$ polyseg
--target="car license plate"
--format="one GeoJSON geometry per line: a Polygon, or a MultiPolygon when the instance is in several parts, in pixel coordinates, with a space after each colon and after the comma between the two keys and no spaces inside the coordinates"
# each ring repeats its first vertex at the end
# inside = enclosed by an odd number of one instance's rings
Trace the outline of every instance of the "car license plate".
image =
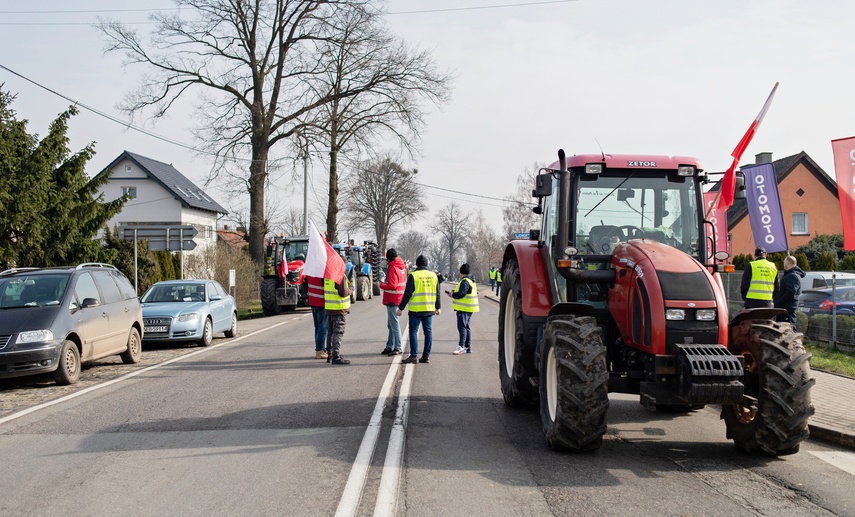
{"type": "Polygon", "coordinates": [[[160,333],[169,331],[167,326],[147,326],[144,328],[144,332],[149,333],[149,332],[154,333],[160,333]]]}
{"type": "Polygon", "coordinates": [[[807,313],[811,312],[810,311],[810,308],[806,307],[799,307],[796,309],[802,312],[807,313]]]}

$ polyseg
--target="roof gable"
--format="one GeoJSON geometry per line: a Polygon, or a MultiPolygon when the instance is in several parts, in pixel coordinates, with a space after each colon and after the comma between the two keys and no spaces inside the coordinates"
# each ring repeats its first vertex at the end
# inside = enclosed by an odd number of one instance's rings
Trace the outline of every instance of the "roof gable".
{"type": "Polygon", "coordinates": [[[151,178],[158,182],[161,186],[171,193],[183,206],[228,215],[228,211],[219,204],[171,165],[123,150],[123,153],[110,163],[99,175],[103,174],[112,169],[125,158],[132,161],[151,178]]]}

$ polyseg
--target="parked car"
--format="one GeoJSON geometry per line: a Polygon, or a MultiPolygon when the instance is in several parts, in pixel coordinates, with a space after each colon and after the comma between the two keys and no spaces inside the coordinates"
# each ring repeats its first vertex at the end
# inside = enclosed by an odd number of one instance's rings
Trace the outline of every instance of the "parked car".
{"type": "Polygon", "coordinates": [[[0,272],[0,379],[50,372],[54,372],[54,380],[61,385],[73,384],[79,379],[81,364],[118,354],[124,363],[131,364],[138,363],[141,357],[142,311],[134,289],[126,277],[110,264],[85,263],[74,267],[30,268],[12,269],[0,272]]]}
{"type": "Polygon", "coordinates": [[[195,341],[202,346],[209,346],[212,342],[213,334],[224,332],[226,337],[234,337],[237,333],[237,312],[235,299],[226,292],[220,284],[212,280],[171,280],[158,282],[151,286],[141,298],[144,326],[144,340],[149,341],[172,342],[195,341]]]}
{"type": "Polygon", "coordinates": [[[807,313],[809,317],[818,314],[832,314],[832,306],[836,304],[836,313],[840,315],[855,315],[855,286],[837,287],[834,298],[832,296],[832,288],[813,289],[802,291],[798,301],[797,310],[807,313]]]}
{"type": "Polygon", "coordinates": [[[832,281],[836,287],[855,286],[855,274],[844,272],[820,271],[808,271],[801,279],[801,290],[818,289],[832,287],[832,281]]]}

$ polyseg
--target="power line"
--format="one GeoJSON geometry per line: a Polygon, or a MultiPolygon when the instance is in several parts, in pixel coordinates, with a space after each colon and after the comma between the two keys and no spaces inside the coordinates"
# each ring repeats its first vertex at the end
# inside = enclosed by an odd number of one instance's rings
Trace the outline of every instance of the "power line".
{"type": "MultiPolygon", "coordinates": [[[[543,0],[543,1],[511,3],[507,4],[495,4],[480,6],[431,9],[404,11],[395,11],[384,13],[388,15],[430,14],[435,13],[473,11],[536,6],[576,2],[580,0],[543,0]]],[[[0,11],[0,14],[11,15],[72,14],[95,14],[118,13],[151,12],[180,11],[182,8],[171,8],[155,9],[149,8],[147,9],[117,9],[83,10],[7,11],[0,11]]],[[[91,25],[91,23],[83,22],[1,22],[0,26],[72,26],[91,25]]],[[[149,25],[155,22],[122,22],[126,25],[149,25]]]]}

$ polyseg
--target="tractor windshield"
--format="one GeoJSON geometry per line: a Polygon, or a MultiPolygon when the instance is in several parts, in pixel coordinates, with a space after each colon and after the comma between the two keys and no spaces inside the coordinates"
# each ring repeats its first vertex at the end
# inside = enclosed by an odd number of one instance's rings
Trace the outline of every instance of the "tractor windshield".
{"type": "Polygon", "coordinates": [[[698,210],[695,184],[692,178],[673,176],[654,176],[644,174],[619,176],[607,175],[583,175],[577,184],[578,198],[575,231],[575,242],[581,253],[609,255],[619,242],[643,238],[657,240],[696,256],[698,249],[698,210]]]}
{"type": "Polygon", "coordinates": [[[284,253],[287,261],[290,262],[296,260],[305,260],[308,248],[308,241],[289,241],[285,247],[284,253]]]}

